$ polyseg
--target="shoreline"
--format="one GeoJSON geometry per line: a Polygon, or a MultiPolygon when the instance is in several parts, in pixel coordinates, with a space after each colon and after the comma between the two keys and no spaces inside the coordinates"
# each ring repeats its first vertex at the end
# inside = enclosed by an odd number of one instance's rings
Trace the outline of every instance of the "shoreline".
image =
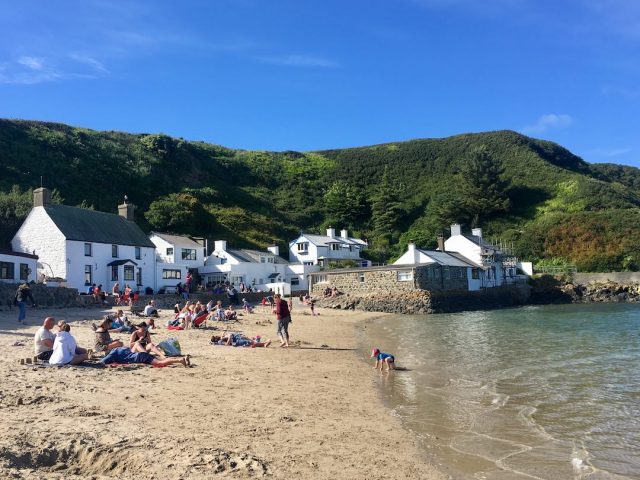
{"type": "MultiPolygon", "coordinates": [[[[28,310],[29,327],[17,326],[16,311],[0,312],[0,401],[7,419],[0,428],[0,476],[17,478],[209,478],[215,474],[239,478],[412,478],[439,479],[448,477],[428,463],[415,438],[385,406],[368,371],[371,367],[358,356],[357,326],[385,314],[369,312],[348,312],[320,309],[320,315],[313,318],[303,306],[295,305],[290,329],[295,348],[279,349],[275,336],[275,320],[265,307],[258,307],[255,314],[243,315],[240,324],[228,325],[230,329],[274,339],[275,346],[257,349],[211,346],[208,342],[215,330],[169,331],[161,327],[156,332],[157,341],[173,336],[179,339],[184,353],[191,354],[195,368],[171,367],[160,369],[145,367],[109,369],[21,367],[16,359],[33,355],[32,338],[47,310],[28,310]],[[9,346],[19,340],[25,346],[9,346]]],[[[48,312],[58,319],[70,320],[73,334],[81,347],[94,344],[90,324],[104,313],[99,309],[56,309],[48,312]]],[[[166,309],[157,325],[163,325],[170,315],[166,309]]],[[[127,341],[125,334],[112,336],[127,341]]]]}

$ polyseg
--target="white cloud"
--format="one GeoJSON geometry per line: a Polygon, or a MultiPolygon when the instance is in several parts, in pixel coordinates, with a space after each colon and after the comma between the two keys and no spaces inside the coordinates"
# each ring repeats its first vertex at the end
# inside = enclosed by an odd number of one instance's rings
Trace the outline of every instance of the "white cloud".
{"type": "Polygon", "coordinates": [[[90,56],[77,54],[70,54],[69,58],[79,63],[86,65],[95,71],[105,73],[110,73],[101,62],[90,56]]]}
{"type": "Polygon", "coordinates": [[[335,62],[319,57],[307,55],[283,55],[284,56],[261,57],[262,61],[276,65],[299,67],[332,68],[339,66],[335,62]]]}
{"type": "Polygon", "coordinates": [[[17,61],[17,63],[26,67],[32,70],[43,70],[43,59],[29,56],[21,56],[17,61]]]}
{"type": "Polygon", "coordinates": [[[572,116],[565,114],[545,114],[538,118],[537,122],[532,125],[526,126],[521,129],[522,133],[529,134],[540,134],[554,128],[561,128],[570,126],[573,122],[572,116]]]}

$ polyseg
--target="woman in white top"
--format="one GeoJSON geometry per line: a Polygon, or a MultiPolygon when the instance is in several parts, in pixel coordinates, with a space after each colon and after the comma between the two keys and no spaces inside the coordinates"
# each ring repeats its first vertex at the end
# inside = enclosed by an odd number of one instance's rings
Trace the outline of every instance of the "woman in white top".
{"type": "Polygon", "coordinates": [[[70,333],[70,325],[64,324],[59,326],[61,331],[56,334],[53,346],[53,352],[48,362],[53,365],[61,365],[70,364],[74,365],[83,362],[89,358],[85,349],[78,348],[75,339],[70,333]]]}

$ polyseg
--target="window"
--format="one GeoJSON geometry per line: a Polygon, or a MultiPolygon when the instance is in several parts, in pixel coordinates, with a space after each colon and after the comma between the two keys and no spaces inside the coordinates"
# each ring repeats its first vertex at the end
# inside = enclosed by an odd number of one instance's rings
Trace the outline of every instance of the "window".
{"type": "Polygon", "coordinates": [[[477,280],[480,278],[479,268],[473,268],[472,271],[472,279],[477,280]]]}
{"type": "Polygon", "coordinates": [[[166,255],[168,256],[172,256],[174,253],[174,249],[171,247],[166,249],[166,255]]]}
{"type": "Polygon", "coordinates": [[[309,266],[313,266],[314,264],[314,262],[312,261],[307,261],[303,262],[303,265],[309,266]]]}
{"type": "Polygon", "coordinates": [[[14,264],[9,262],[0,262],[0,279],[8,279],[13,280],[14,278],[14,264]]]}
{"type": "Polygon", "coordinates": [[[181,270],[175,269],[163,269],[162,279],[181,279],[181,270]]]}
{"type": "Polygon", "coordinates": [[[267,260],[266,257],[262,257],[261,255],[260,260],[261,263],[266,263],[267,260]]]}
{"type": "Polygon", "coordinates": [[[182,260],[196,260],[196,249],[182,249],[182,260]]]}
{"type": "Polygon", "coordinates": [[[134,279],[134,267],[131,265],[125,265],[124,268],[124,281],[133,281],[134,279]]]}
{"type": "Polygon", "coordinates": [[[21,263],[19,269],[20,267],[20,280],[24,281],[28,281],[28,277],[31,272],[30,268],[29,268],[28,264],[22,263],[21,263]]]}
{"type": "Polygon", "coordinates": [[[337,251],[341,249],[340,244],[336,243],[332,243],[331,246],[331,250],[333,251],[337,251]]]}
{"type": "Polygon", "coordinates": [[[366,282],[365,281],[365,274],[363,273],[359,273],[358,276],[358,281],[362,283],[366,282]]]}
{"type": "Polygon", "coordinates": [[[136,283],[138,286],[142,286],[142,268],[140,267],[139,266],[136,270],[136,283]]]}
{"type": "Polygon", "coordinates": [[[451,274],[450,269],[447,265],[445,268],[444,266],[444,277],[446,280],[450,280],[451,278],[451,274]]]}
{"type": "MultiPolygon", "coordinates": [[[[85,285],[92,285],[92,266],[90,265],[85,265],[84,270],[84,279],[85,285]]],[[[88,245],[90,246],[92,244],[85,244],[85,246],[88,245]]]]}
{"type": "Polygon", "coordinates": [[[299,277],[292,277],[290,282],[291,286],[298,286],[299,284],[299,277]]]}
{"type": "Polygon", "coordinates": [[[275,261],[274,257],[268,257],[268,263],[276,263],[273,261],[275,261]]]}
{"type": "Polygon", "coordinates": [[[135,259],[141,259],[141,248],[139,247],[135,247],[135,259]]]}
{"type": "Polygon", "coordinates": [[[84,255],[89,257],[92,256],[92,244],[90,243],[85,243],[84,246],[84,255]]]}
{"type": "Polygon", "coordinates": [[[397,280],[400,281],[411,281],[413,278],[412,271],[398,271],[397,274],[397,280]]]}
{"type": "Polygon", "coordinates": [[[309,243],[307,242],[299,242],[301,243],[297,243],[297,249],[298,253],[307,253],[308,251],[309,243]]]}
{"type": "Polygon", "coordinates": [[[118,256],[118,245],[114,245],[116,244],[112,245],[112,256],[113,258],[117,258],[118,256]]]}
{"type": "Polygon", "coordinates": [[[111,267],[111,281],[117,281],[118,279],[118,266],[114,265],[112,266],[111,267]]]}

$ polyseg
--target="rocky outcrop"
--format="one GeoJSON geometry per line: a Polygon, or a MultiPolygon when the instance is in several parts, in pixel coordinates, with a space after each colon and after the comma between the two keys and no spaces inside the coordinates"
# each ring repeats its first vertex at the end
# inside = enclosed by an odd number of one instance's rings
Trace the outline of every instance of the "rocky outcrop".
{"type": "Polygon", "coordinates": [[[605,282],[601,283],[590,283],[585,285],[569,283],[563,284],[560,288],[561,292],[570,298],[572,303],[607,302],[640,302],[640,284],[622,284],[611,282],[605,282]]]}

